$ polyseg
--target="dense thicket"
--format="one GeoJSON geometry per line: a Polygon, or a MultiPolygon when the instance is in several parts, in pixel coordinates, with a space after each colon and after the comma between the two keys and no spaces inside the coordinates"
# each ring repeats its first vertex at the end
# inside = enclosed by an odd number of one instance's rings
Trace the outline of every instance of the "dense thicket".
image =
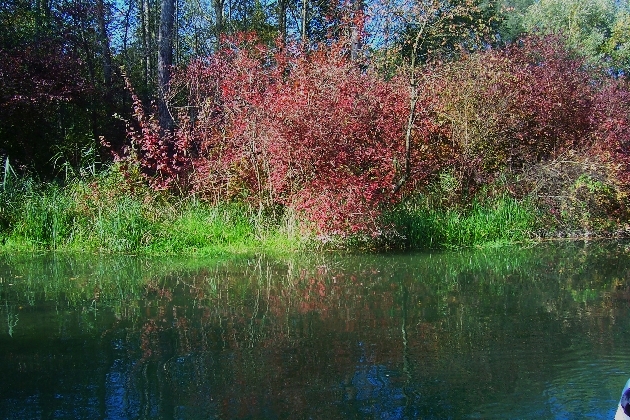
{"type": "Polygon", "coordinates": [[[130,176],[139,171],[150,187],[215,202],[244,201],[266,212],[298,214],[303,229],[327,235],[380,235],[388,229],[382,213],[415,195],[440,191],[449,197],[434,203],[465,206],[480,192],[541,199],[551,212],[563,213],[568,205],[553,192],[587,178],[614,190],[614,216],[619,218],[630,176],[628,61],[630,5],[625,1],[438,0],[429,2],[333,1],[286,0],[273,2],[243,0],[106,2],[102,0],[60,1],[23,0],[0,3],[0,153],[6,173],[11,168],[50,179],[71,173],[95,173],[97,164],[119,160],[130,176]],[[566,166],[571,162],[570,174],[540,180],[535,174],[566,166]]]}
{"type": "MultiPolygon", "coordinates": [[[[352,61],[343,42],[320,46],[311,53],[292,48],[270,49],[252,39],[234,39],[229,47],[176,73],[169,96],[183,98],[174,133],[162,136],[156,119],[144,113],[140,101],[136,101],[136,124],[129,133],[133,144],[124,157],[128,165],[138,166],[155,189],[169,188],[199,195],[213,201],[245,200],[266,208],[287,208],[302,215],[321,234],[365,233],[377,236],[385,226],[379,225],[382,210],[419,191],[447,170],[456,180],[462,200],[504,175],[516,177],[540,162],[552,162],[569,153],[597,160],[622,188],[628,178],[627,154],[628,90],[624,82],[590,72],[586,62],[557,38],[527,37],[505,48],[472,53],[455,62],[440,62],[418,69],[408,69],[387,80],[352,61]],[[410,72],[415,72],[416,91],[409,91],[410,72]],[[409,144],[404,144],[407,129],[410,133],[409,144]],[[417,98],[412,112],[412,94],[417,98]]],[[[520,185],[521,195],[533,187],[520,185]]]]}

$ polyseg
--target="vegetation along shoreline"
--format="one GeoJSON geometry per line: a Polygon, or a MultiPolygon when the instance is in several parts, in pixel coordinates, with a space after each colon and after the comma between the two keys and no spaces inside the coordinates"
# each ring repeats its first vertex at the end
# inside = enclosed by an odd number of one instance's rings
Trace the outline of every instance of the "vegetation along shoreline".
{"type": "Polygon", "coordinates": [[[202,13],[203,4],[165,0],[143,3],[90,1],[74,6],[55,1],[45,3],[26,1],[0,7],[0,162],[3,166],[0,194],[0,251],[52,250],[152,254],[220,254],[328,249],[375,250],[452,249],[563,238],[625,237],[630,230],[630,3],[621,1],[549,0],[446,0],[396,3],[375,1],[268,3],[242,1],[239,15],[221,1],[202,13]]]}

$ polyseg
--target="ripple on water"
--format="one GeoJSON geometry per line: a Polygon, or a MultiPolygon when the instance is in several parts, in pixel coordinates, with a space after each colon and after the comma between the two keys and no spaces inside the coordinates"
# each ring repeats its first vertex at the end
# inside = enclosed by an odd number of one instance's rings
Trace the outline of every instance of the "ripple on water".
{"type": "Polygon", "coordinates": [[[478,407],[469,417],[482,419],[504,419],[508,418],[529,419],[613,419],[622,388],[630,375],[625,351],[601,357],[594,357],[593,353],[586,347],[576,350],[572,349],[567,352],[565,357],[551,367],[552,380],[538,381],[535,374],[519,381],[517,386],[512,393],[501,400],[478,407]]]}

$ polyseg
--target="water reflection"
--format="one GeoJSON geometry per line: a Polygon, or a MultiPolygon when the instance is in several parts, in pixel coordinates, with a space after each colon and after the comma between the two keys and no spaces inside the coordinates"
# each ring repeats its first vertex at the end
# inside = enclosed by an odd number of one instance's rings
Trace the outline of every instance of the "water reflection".
{"type": "Polygon", "coordinates": [[[347,255],[302,256],[286,260],[256,257],[227,261],[146,260],[132,257],[0,256],[0,320],[7,320],[0,339],[0,418],[174,418],[178,419],[375,418],[383,419],[448,418],[612,418],[620,391],[629,374],[626,359],[630,346],[628,301],[630,256],[623,243],[600,244],[558,244],[521,250],[506,249],[437,254],[351,256],[347,255]]]}

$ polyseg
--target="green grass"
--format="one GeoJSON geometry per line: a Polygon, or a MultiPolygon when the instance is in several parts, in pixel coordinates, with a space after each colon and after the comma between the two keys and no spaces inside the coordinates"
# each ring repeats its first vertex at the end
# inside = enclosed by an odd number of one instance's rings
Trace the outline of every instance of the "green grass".
{"type": "Polygon", "coordinates": [[[521,201],[505,196],[482,201],[475,201],[466,208],[451,208],[431,207],[420,197],[403,203],[386,216],[389,223],[393,225],[406,247],[417,249],[449,249],[480,246],[491,246],[526,241],[531,238],[538,225],[538,213],[535,207],[526,200],[521,201]]]}
{"type": "Polygon", "coordinates": [[[284,219],[267,217],[263,224],[260,214],[245,204],[230,204],[211,205],[192,198],[185,199],[158,195],[150,191],[121,189],[115,174],[110,173],[94,180],[75,180],[62,187],[52,184],[38,184],[31,181],[22,181],[0,191],[0,202],[3,206],[0,212],[0,251],[23,251],[46,250],[98,252],[157,255],[168,254],[193,254],[214,255],[265,251],[279,253],[288,252],[302,247],[302,240],[288,230],[284,219]]]}
{"type": "Polygon", "coordinates": [[[530,202],[516,200],[506,196],[473,202],[465,208],[430,205],[431,201],[420,196],[399,205],[384,216],[384,225],[388,233],[382,237],[343,238],[331,245],[322,244],[301,233],[296,215],[280,211],[265,212],[243,203],[208,204],[193,197],[184,198],[155,193],[139,182],[131,182],[113,168],[106,173],[87,179],[75,179],[63,185],[39,183],[14,177],[4,182],[0,191],[0,251],[26,251],[45,250],[157,255],[220,255],[254,253],[288,253],[302,249],[318,249],[334,246],[346,249],[379,249],[391,247],[414,249],[447,249],[493,245],[526,241],[538,227],[538,212],[530,202]]]}

